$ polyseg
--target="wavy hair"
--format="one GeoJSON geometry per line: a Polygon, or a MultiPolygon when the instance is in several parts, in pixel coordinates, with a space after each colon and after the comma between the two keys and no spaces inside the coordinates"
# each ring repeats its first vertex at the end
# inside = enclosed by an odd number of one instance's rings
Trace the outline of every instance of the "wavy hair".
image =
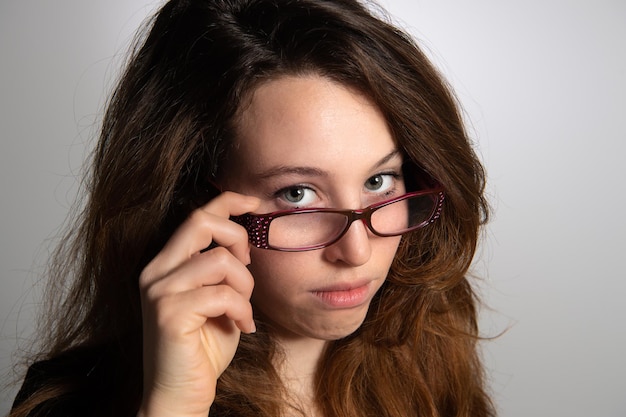
{"type": "MultiPolygon", "coordinates": [[[[357,0],[171,0],[152,19],[149,31],[139,38],[122,77],[109,102],[88,182],[88,197],[77,228],[71,230],[57,252],[50,274],[49,312],[44,327],[49,329],[42,359],[97,356],[105,366],[98,383],[109,390],[95,395],[106,396],[107,412],[133,416],[141,402],[141,314],[138,286],[138,274],[192,209],[216,195],[210,179],[229,175],[228,156],[235,137],[238,114],[258,84],[286,75],[316,74],[355,89],[379,106],[404,157],[441,182],[446,191],[442,216],[435,225],[404,235],[385,284],[374,298],[364,324],[353,335],[328,343],[316,375],[317,403],[325,416],[358,416],[483,417],[496,415],[486,390],[478,349],[477,299],[466,277],[488,209],[483,195],[485,175],[464,129],[458,106],[449,87],[410,37],[357,0]]],[[[259,317],[259,332],[243,336],[233,362],[219,380],[212,416],[281,416],[289,411],[282,383],[272,364],[281,357],[268,325],[259,317]]],[[[41,383],[41,389],[23,400],[10,416],[16,417],[49,407],[49,398],[70,398],[86,386],[80,376],[65,375],[41,383]]]]}

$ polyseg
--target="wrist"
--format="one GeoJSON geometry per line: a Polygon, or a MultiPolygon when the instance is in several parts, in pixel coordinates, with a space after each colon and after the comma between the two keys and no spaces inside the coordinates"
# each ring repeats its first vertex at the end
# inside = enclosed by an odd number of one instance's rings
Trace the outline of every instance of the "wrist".
{"type": "Polygon", "coordinates": [[[163,401],[159,401],[155,399],[150,399],[152,400],[143,401],[137,413],[137,417],[207,417],[209,414],[209,409],[201,409],[193,410],[188,405],[183,407],[177,407],[175,403],[167,403],[163,401]]]}

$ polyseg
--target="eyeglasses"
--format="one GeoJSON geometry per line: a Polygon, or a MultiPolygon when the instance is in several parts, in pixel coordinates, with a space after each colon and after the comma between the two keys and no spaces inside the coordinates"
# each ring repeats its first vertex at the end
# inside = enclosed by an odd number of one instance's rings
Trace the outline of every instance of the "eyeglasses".
{"type": "Polygon", "coordinates": [[[246,214],[232,219],[247,229],[250,243],[258,248],[295,252],[319,249],[329,246],[341,239],[354,221],[361,220],[373,234],[383,237],[397,236],[426,226],[439,218],[443,207],[444,195],[443,187],[438,187],[433,189],[408,193],[392,199],[376,203],[363,209],[355,210],[339,210],[327,208],[294,209],[263,214],[246,214]]]}

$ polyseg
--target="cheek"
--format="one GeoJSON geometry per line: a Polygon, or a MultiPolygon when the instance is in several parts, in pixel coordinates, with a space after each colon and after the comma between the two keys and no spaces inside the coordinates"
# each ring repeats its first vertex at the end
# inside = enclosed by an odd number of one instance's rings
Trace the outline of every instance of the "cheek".
{"type": "Polygon", "coordinates": [[[251,262],[248,268],[252,274],[255,282],[255,288],[261,284],[268,281],[271,277],[275,276],[274,272],[282,268],[280,258],[277,258],[271,251],[258,249],[253,247],[250,253],[251,262]]]}
{"type": "Polygon", "coordinates": [[[253,276],[255,283],[255,292],[263,292],[265,293],[274,291],[285,292],[294,286],[296,282],[295,277],[301,276],[304,268],[304,263],[300,254],[289,253],[253,248],[251,250],[251,263],[248,267],[253,276]]]}
{"type": "Polygon", "coordinates": [[[396,237],[391,237],[381,238],[377,242],[377,244],[373,244],[372,250],[373,256],[377,259],[379,263],[385,263],[390,266],[394,258],[398,248],[401,240],[401,235],[396,237]]]}
{"type": "Polygon", "coordinates": [[[251,300],[254,308],[272,320],[279,321],[287,317],[293,317],[305,302],[306,297],[310,283],[317,278],[309,272],[315,269],[306,255],[312,255],[304,253],[286,253],[252,248],[251,253],[251,263],[248,267],[254,279],[254,289],[251,300]]]}
{"type": "MultiPolygon", "coordinates": [[[[307,283],[312,284],[310,280],[315,280],[316,275],[323,273],[333,274],[333,265],[325,262],[322,255],[323,250],[293,253],[281,252],[277,251],[260,249],[251,247],[251,263],[248,267],[253,276],[257,292],[285,292],[307,283]]],[[[370,239],[371,251],[372,255],[366,264],[360,267],[380,272],[382,268],[389,268],[395,256],[401,237],[374,238],[370,239]]]]}

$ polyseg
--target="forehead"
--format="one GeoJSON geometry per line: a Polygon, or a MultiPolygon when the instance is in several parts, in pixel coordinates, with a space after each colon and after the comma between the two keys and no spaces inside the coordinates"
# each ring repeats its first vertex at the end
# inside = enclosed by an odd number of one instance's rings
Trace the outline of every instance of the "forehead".
{"type": "Polygon", "coordinates": [[[308,75],[304,76],[286,76],[263,83],[254,91],[247,106],[241,111],[236,128],[236,145],[233,156],[240,162],[240,167],[252,173],[269,169],[277,165],[314,166],[325,169],[350,163],[364,166],[395,149],[395,144],[385,119],[380,111],[368,98],[354,90],[321,76],[308,75]]]}

